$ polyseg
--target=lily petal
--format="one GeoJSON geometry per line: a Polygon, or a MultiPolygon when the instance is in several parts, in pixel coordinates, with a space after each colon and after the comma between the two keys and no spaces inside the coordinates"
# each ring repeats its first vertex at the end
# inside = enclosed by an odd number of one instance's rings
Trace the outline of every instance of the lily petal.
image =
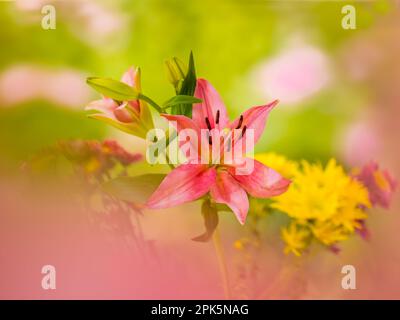
{"type": "Polygon", "coordinates": [[[108,116],[101,113],[97,113],[99,114],[92,114],[88,115],[88,117],[102,121],[120,130],[129,134],[137,136],[141,138],[146,139],[147,134],[148,130],[141,125],[141,123],[136,122],[128,123],[124,123],[113,117],[108,116]]]}
{"type": "Polygon", "coordinates": [[[125,102],[120,106],[117,105],[116,102],[109,98],[102,98],[104,99],[97,100],[90,103],[86,106],[85,110],[89,110],[98,111],[98,113],[93,113],[88,115],[88,117],[99,120],[111,125],[120,130],[140,137],[145,139],[147,134],[148,129],[136,118],[135,114],[130,114],[126,109],[128,104],[125,102]]]}
{"type": "Polygon", "coordinates": [[[181,115],[161,114],[161,116],[174,123],[175,121],[175,128],[178,132],[178,133],[182,130],[187,129],[191,129],[196,131],[196,133],[200,134],[200,132],[199,128],[195,122],[191,119],[183,115],[182,115],[181,115]]]}
{"type": "Polygon", "coordinates": [[[245,191],[239,184],[232,176],[229,172],[225,171],[220,171],[217,175],[215,182],[212,186],[210,191],[211,195],[215,202],[225,204],[230,207],[241,224],[244,224],[248,213],[249,205],[248,197],[245,191]]]}
{"type": "Polygon", "coordinates": [[[140,121],[138,117],[140,116],[137,114],[135,109],[129,111],[129,106],[128,102],[123,102],[119,107],[115,108],[114,113],[114,114],[119,121],[123,123],[131,123],[134,121],[140,121]]]}
{"type": "Polygon", "coordinates": [[[202,129],[212,129],[217,128],[221,130],[228,126],[229,119],[227,115],[227,111],[225,106],[221,98],[218,93],[215,89],[207,80],[203,79],[197,79],[196,89],[194,95],[195,97],[204,100],[200,103],[194,104],[193,107],[192,118],[198,125],[202,129]],[[209,122],[207,125],[207,121],[209,122]]]}
{"type": "Polygon", "coordinates": [[[262,198],[277,196],[285,192],[288,188],[291,182],[291,181],[283,177],[276,171],[264,165],[256,160],[248,158],[245,158],[245,166],[248,168],[253,168],[249,174],[240,174],[241,167],[229,167],[228,170],[246,191],[251,195],[255,197],[262,198]]]}
{"type": "Polygon", "coordinates": [[[102,99],[93,101],[88,104],[85,108],[85,110],[92,111],[97,111],[104,115],[105,116],[111,119],[117,120],[114,114],[114,110],[118,107],[116,103],[112,99],[108,98],[104,98],[102,99]]]}
{"type": "Polygon", "coordinates": [[[156,190],[148,200],[146,205],[148,208],[155,209],[166,208],[178,205],[198,199],[210,190],[211,185],[213,185],[216,177],[216,173],[215,168],[210,168],[204,165],[190,164],[184,164],[176,168],[167,175],[156,190]]]}
{"type": "MultiPolygon", "coordinates": [[[[200,131],[196,123],[191,119],[183,115],[160,114],[169,121],[171,121],[173,125],[179,134],[183,130],[187,130],[189,129],[194,131],[195,135],[190,141],[192,150],[194,150],[195,154],[191,154],[190,158],[187,160],[192,161],[190,160],[198,161],[202,155],[201,150],[201,136],[200,131]],[[194,138],[198,141],[193,141],[194,138]]],[[[182,147],[187,141],[181,141],[178,147],[182,147]]],[[[201,163],[207,163],[206,161],[201,163]]],[[[198,163],[200,162],[195,162],[198,163]]]]}
{"type": "Polygon", "coordinates": [[[132,66],[124,73],[121,79],[122,82],[138,90],[138,85],[140,85],[139,81],[138,80],[139,73],[137,68],[135,68],[132,66]]]}
{"type": "Polygon", "coordinates": [[[268,116],[270,111],[280,102],[276,100],[268,104],[260,106],[253,107],[247,110],[238,118],[230,125],[230,129],[242,129],[242,135],[245,135],[249,130],[253,130],[254,134],[254,146],[257,142],[261,136],[264,130],[266,122],[268,116]]]}
{"type": "MultiPolygon", "coordinates": [[[[132,66],[125,72],[121,79],[122,82],[132,87],[138,91],[140,92],[141,91],[140,70],[139,68],[135,68],[132,66]]],[[[134,101],[129,101],[129,105],[138,113],[140,112],[140,105],[139,100],[132,100],[134,101]]]]}

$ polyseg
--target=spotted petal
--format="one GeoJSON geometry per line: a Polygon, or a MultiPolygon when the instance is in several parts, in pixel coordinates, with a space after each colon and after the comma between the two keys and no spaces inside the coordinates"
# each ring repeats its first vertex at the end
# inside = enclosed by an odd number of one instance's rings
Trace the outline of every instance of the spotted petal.
{"type": "Polygon", "coordinates": [[[253,159],[245,158],[245,163],[240,167],[229,167],[228,170],[246,191],[252,196],[262,198],[271,197],[279,195],[285,192],[288,188],[291,182],[290,180],[286,179],[274,170],[253,159]]]}
{"type": "Polygon", "coordinates": [[[221,130],[228,126],[229,121],[226,108],[221,98],[218,93],[215,89],[207,80],[203,79],[198,79],[195,91],[194,96],[202,100],[202,102],[193,105],[193,110],[192,117],[193,119],[201,129],[212,129],[217,128],[221,130]]]}
{"type": "Polygon", "coordinates": [[[278,103],[278,99],[268,104],[260,106],[253,107],[247,110],[239,117],[234,121],[230,124],[230,129],[236,129],[241,132],[235,132],[238,134],[234,134],[234,141],[233,145],[236,146],[238,142],[244,138],[246,134],[252,131],[254,137],[254,141],[252,141],[251,145],[246,145],[244,153],[250,151],[261,137],[263,133],[269,113],[278,103]]]}

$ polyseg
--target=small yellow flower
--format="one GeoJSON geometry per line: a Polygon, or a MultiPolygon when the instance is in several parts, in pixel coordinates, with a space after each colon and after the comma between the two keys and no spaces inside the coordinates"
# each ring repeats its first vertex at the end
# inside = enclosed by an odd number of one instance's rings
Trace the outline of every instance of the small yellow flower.
{"type": "Polygon", "coordinates": [[[237,250],[241,251],[242,250],[248,249],[250,247],[256,248],[260,246],[259,241],[247,237],[243,237],[237,240],[233,243],[233,247],[237,250]]]}
{"type": "Polygon", "coordinates": [[[376,183],[381,190],[386,191],[390,190],[390,184],[388,180],[383,174],[381,171],[374,171],[373,174],[374,179],[376,183]]]}
{"type": "Polygon", "coordinates": [[[95,157],[91,157],[87,163],[86,162],[85,168],[86,172],[91,173],[96,172],[99,168],[100,170],[101,165],[100,161],[95,157]]]}
{"type": "Polygon", "coordinates": [[[291,178],[295,175],[298,170],[299,165],[296,161],[288,160],[285,156],[281,155],[271,152],[265,153],[256,154],[254,158],[262,163],[267,166],[272,168],[286,178],[291,178]]]}
{"type": "Polygon", "coordinates": [[[314,224],[311,227],[312,232],[314,237],[323,244],[327,246],[330,246],[338,242],[346,240],[350,234],[346,230],[339,225],[336,225],[328,221],[324,222],[319,221],[314,224]]]}
{"type": "Polygon", "coordinates": [[[306,249],[309,244],[311,234],[309,230],[305,227],[298,224],[293,221],[288,227],[282,228],[281,232],[282,238],[286,244],[286,246],[284,250],[285,254],[293,253],[297,256],[301,256],[304,249],[306,249]]]}
{"type": "Polygon", "coordinates": [[[233,245],[236,250],[243,250],[245,246],[244,241],[242,240],[236,240],[233,245]]]}

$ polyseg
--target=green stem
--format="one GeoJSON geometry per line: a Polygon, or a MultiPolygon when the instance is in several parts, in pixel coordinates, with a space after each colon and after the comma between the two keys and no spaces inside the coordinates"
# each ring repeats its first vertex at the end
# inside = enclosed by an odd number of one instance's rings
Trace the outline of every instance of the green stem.
{"type": "Polygon", "coordinates": [[[158,113],[163,113],[163,109],[154,101],[150,98],[140,93],[138,97],[138,99],[142,100],[148,103],[157,110],[158,113]]]}
{"type": "Polygon", "coordinates": [[[223,285],[225,298],[228,300],[231,299],[232,294],[231,293],[227,267],[223,250],[223,245],[222,247],[221,239],[218,227],[217,227],[214,232],[213,237],[213,242],[215,249],[217,257],[223,285]]]}
{"type": "Polygon", "coordinates": [[[176,169],[175,168],[175,167],[170,161],[170,159],[167,153],[167,151],[165,151],[165,155],[167,163],[171,169],[172,170],[176,169]]]}
{"type": "Polygon", "coordinates": [[[167,149],[170,143],[176,138],[177,138],[177,134],[172,134],[172,138],[170,141],[169,137],[170,138],[169,130],[168,128],[166,132],[165,139],[164,137],[166,144],[165,142],[166,147],[165,150],[161,150],[161,152],[164,152],[166,157],[167,163],[173,171],[174,168],[175,170],[175,167],[170,161],[168,154],[167,149]]]}

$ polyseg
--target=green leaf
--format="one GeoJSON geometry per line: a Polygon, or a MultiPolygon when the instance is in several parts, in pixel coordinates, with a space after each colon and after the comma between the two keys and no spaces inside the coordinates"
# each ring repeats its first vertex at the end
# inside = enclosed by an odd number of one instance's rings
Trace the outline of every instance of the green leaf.
{"type": "Polygon", "coordinates": [[[166,174],[145,174],[141,175],[132,177],[121,177],[111,180],[107,182],[102,185],[102,189],[106,192],[115,197],[122,200],[137,204],[141,204],[145,203],[150,196],[156,189],[160,185],[161,181],[165,178],[166,174]]]}
{"type": "Polygon", "coordinates": [[[92,77],[88,77],[87,80],[87,84],[100,93],[106,97],[119,101],[127,101],[136,100],[139,94],[134,88],[122,82],[108,78],[92,77]]]}
{"type": "MultiPolygon", "coordinates": [[[[193,54],[192,52],[190,53],[188,71],[182,83],[181,88],[177,95],[193,96],[195,91],[196,85],[196,74],[193,54]]],[[[177,105],[173,106],[171,110],[171,114],[175,114],[184,115],[191,118],[192,116],[192,103],[184,103],[177,105]]]]}
{"type": "Polygon", "coordinates": [[[202,102],[202,100],[194,97],[193,96],[183,95],[176,95],[164,103],[163,106],[164,109],[168,108],[181,104],[186,105],[184,104],[189,104],[198,103],[202,102]]]}
{"type": "Polygon", "coordinates": [[[218,211],[215,205],[211,204],[210,200],[208,199],[203,202],[202,207],[202,214],[203,216],[206,229],[205,233],[192,239],[192,240],[200,242],[206,242],[210,240],[218,224],[219,220],[218,215],[218,211]]]}

